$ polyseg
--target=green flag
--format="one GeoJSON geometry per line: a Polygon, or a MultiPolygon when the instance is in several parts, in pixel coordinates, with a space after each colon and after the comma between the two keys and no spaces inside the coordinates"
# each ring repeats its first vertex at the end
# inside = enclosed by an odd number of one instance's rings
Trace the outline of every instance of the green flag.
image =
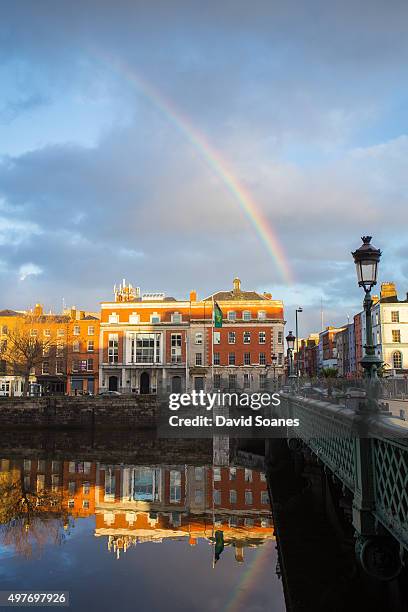
{"type": "Polygon", "coordinates": [[[214,308],[213,315],[214,327],[217,328],[222,328],[223,314],[217,302],[214,302],[214,308]]]}
{"type": "Polygon", "coordinates": [[[214,559],[214,565],[220,558],[220,556],[224,549],[224,536],[223,531],[219,530],[218,529],[215,533],[215,538],[214,559]]]}

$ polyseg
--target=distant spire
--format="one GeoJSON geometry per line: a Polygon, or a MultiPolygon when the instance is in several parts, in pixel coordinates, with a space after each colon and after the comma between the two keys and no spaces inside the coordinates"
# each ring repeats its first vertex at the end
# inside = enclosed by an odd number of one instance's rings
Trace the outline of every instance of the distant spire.
{"type": "Polygon", "coordinates": [[[321,331],[324,331],[324,321],[323,304],[323,299],[321,296],[321,331]]]}

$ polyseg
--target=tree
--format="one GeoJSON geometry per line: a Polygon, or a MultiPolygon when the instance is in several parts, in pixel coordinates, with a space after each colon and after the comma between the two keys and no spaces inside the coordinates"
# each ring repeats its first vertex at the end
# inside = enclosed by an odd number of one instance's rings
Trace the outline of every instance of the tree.
{"type": "Polygon", "coordinates": [[[17,327],[9,331],[6,346],[1,358],[6,361],[8,368],[12,373],[23,377],[24,381],[24,395],[28,395],[29,383],[29,378],[31,371],[38,367],[42,362],[44,355],[48,354],[55,342],[50,338],[41,338],[37,335],[32,334],[32,320],[27,319],[21,327],[17,327]]]}
{"type": "Polygon", "coordinates": [[[327,379],[332,378],[336,378],[338,373],[337,369],[333,367],[326,367],[328,368],[323,368],[322,371],[323,377],[327,379]]]}
{"type": "Polygon", "coordinates": [[[7,363],[6,359],[7,345],[7,339],[1,337],[0,342],[0,374],[6,374],[7,372],[7,363]]]}
{"type": "Polygon", "coordinates": [[[67,523],[68,514],[62,511],[62,494],[44,489],[36,492],[29,491],[25,488],[23,471],[18,469],[0,473],[0,543],[6,546],[13,546],[18,553],[30,558],[34,549],[41,549],[48,542],[60,543],[64,537],[64,528],[67,523]]]}

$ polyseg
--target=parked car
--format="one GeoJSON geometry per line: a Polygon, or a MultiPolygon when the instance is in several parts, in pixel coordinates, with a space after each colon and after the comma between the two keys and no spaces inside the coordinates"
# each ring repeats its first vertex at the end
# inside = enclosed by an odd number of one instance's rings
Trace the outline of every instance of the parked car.
{"type": "Polygon", "coordinates": [[[98,395],[103,396],[120,396],[121,394],[120,392],[116,391],[107,390],[103,390],[99,392],[98,395]]]}

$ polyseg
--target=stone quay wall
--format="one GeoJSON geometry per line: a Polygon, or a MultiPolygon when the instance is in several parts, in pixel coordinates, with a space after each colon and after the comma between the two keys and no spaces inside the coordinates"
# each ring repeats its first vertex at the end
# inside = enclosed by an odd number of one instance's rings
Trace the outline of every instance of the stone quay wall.
{"type": "Polygon", "coordinates": [[[11,429],[34,429],[38,428],[63,429],[74,429],[78,430],[100,428],[108,429],[141,430],[155,429],[157,425],[161,407],[166,411],[168,406],[155,395],[128,397],[72,397],[68,396],[54,397],[24,398],[0,398],[0,430],[11,429]]]}

